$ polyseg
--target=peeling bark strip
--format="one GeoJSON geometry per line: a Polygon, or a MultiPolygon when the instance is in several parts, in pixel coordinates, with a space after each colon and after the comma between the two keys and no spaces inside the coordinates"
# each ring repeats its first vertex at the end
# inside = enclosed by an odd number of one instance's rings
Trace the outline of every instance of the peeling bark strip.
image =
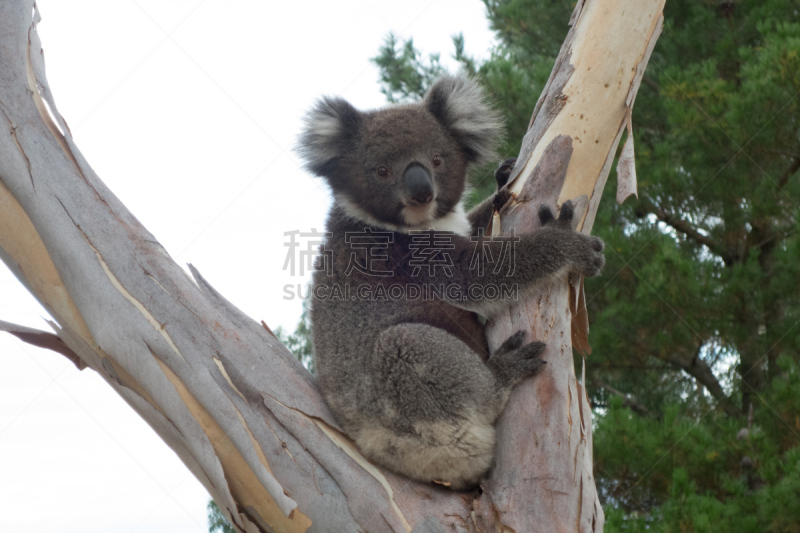
{"type": "MultiPolygon", "coordinates": [[[[496,465],[482,493],[454,493],[443,486],[417,484],[371,465],[336,425],[319,393],[315,380],[265,327],[243,314],[214,290],[191,265],[192,281],[99,179],[79,151],[48,87],[37,29],[39,14],[32,0],[0,1],[0,183],[0,257],[52,316],[55,335],[2,322],[0,327],[22,340],[54,350],[99,373],[162,437],[206,488],[239,531],[248,532],[503,532],[602,531],[603,517],[592,476],[591,415],[583,388],[574,377],[569,323],[582,313],[583,284],[556,283],[548,292],[513,309],[506,318],[491,325],[490,338],[493,343],[522,327],[548,343],[546,374],[517,388],[501,421],[496,465]]],[[[571,20],[573,25],[546,88],[537,105],[511,186],[517,202],[497,216],[494,231],[530,231],[538,204],[556,205],[569,198],[584,215],[582,230],[589,232],[614,154],[660,26],[661,0],[593,0],[579,2],[571,20]]],[[[588,324],[583,316],[572,334],[584,342],[588,324]]],[[[632,176],[632,148],[622,173],[632,176]]]]}
{"type": "Polygon", "coordinates": [[[51,350],[63,355],[74,364],[80,370],[86,369],[86,364],[57,336],[51,333],[5,322],[0,320],[0,331],[8,332],[23,341],[34,346],[51,350]]]}

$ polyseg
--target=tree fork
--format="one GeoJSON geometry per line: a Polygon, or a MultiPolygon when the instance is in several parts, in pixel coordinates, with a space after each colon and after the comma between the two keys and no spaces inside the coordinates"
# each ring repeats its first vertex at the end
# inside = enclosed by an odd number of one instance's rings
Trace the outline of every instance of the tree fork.
{"type": "MultiPolygon", "coordinates": [[[[33,0],[9,0],[0,4],[0,127],[0,221],[0,257],[52,316],[55,335],[0,322],[0,329],[57,351],[99,373],[163,438],[207,489],[238,530],[249,532],[277,531],[472,532],[602,531],[603,517],[592,474],[591,417],[586,394],[574,375],[571,345],[586,351],[587,324],[581,283],[555,283],[549,292],[522,304],[488,327],[492,344],[520,327],[548,343],[547,372],[517,388],[500,422],[497,462],[481,493],[455,493],[441,487],[413,482],[370,465],[338,427],[322,400],[314,379],[272,335],[218,294],[192,267],[193,281],[99,179],[78,150],[50,92],[36,26],[40,19],[33,0]]],[[[493,219],[493,233],[532,230],[538,204],[559,205],[567,199],[576,200],[582,231],[589,232],[623,129],[630,131],[620,162],[619,199],[636,189],[629,115],[648,59],[661,28],[663,0],[579,1],[571,18],[572,27],[536,109],[509,185],[515,200],[493,219]]]]}

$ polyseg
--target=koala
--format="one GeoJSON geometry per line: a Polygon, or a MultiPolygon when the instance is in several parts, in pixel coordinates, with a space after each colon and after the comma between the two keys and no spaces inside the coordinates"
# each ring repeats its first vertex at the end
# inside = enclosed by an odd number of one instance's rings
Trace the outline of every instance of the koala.
{"type": "Polygon", "coordinates": [[[322,393],[337,421],[371,461],[416,480],[439,482],[456,490],[475,488],[492,464],[495,445],[495,423],[515,385],[542,369],[543,342],[526,342],[524,331],[515,333],[491,353],[483,327],[486,321],[569,271],[590,277],[599,274],[604,264],[602,240],[572,231],[572,203],[564,202],[557,220],[546,206],[540,209],[541,229],[518,236],[513,255],[503,251],[504,242],[483,235],[494,211],[502,207],[511,196],[504,187],[516,160],[506,160],[495,173],[499,191],[467,213],[463,206],[468,168],[491,158],[504,127],[497,112],[492,109],[478,83],[465,76],[445,76],[437,80],[420,102],[361,112],[340,97],[321,98],[307,116],[298,147],[308,170],[326,181],[334,198],[311,287],[311,320],[315,363],[322,393]],[[420,263],[420,243],[438,240],[441,249],[433,266],[420,263]],[[486,248],[502,267],[479,269],[472,263],[478,246],[486,248]],[[513,284],[519,292],[481,298],[481,287],[513,284]]]}

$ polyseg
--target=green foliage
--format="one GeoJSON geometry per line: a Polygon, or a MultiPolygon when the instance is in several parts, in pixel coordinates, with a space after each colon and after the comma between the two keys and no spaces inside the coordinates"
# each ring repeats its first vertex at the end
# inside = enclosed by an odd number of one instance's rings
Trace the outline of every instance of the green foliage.
{"type": "Polygon", "coordinates": [[[209,533],[236,533],[236,531],[213,500],[209,500],[207,508],[209,527],[209,533]]]}
{"type": "Polygon", "coordinates": [[[382,91],[386,96],[388,101],[394,103],[422,98],[427,87],[445,71],[439,63],[439,54],[430,54],[427,63],[421,58],[421,55],[414,47],[412,38],[401,45],[394,34],[389,34],[380,50],[380,54],[372,60],[381,68],[382,91]]]}
{"type": "Polygon", "coordinates": [[[784,372],[772,382],[759,400],[763,407],[773,412],[763,423],[744,430],[732,419],[720,413],[708,410],[692,419],[684,414],[684,407],[678,404],[665,407],[662,419],[639,418],[622,406],[621,399],[613,397],[605,414],[598,420],[595,435],[595,469],[599,473],[598,486],[607,504],[608,519],[605,532],[673,531],[751,533],[800,531],[800,392],[800,368],[795,360],[784,356],[779,363],[784,372]]]}
{"type": "Polygon", "coordinates": [[[290,334],[286,333],[281,327],[276,328],[274,334],[297,358],[312,374],[315,373],[309,311],[307,300],[303,301],[303,310],[298,324],[294,332],[290,334]]]}
{"type": "MultiPolygon", "coordinates": [[[[608,243],[605,275],[585,281],[594,353],[587,360],[587,391],[595,408],[595,475],[607,515],[607,531],[722,532],[800,532],[800,253],[800,114],[800,7],[795,0],[669,0],[666,5],[664,30],[651,59],[636,102],[633,124],[640,197],[616,206],[612,183],[607,188],[593,230],[608,243]],[[632,400],[640,407],[635,413],[623,405],[632,400]]],[[[567,32],[574,1],[524,0],[483,0],[498,43],[483,63],[465,56],[463,36],[454,38],[455,57],[463,70],[479,78],[507,120],[508,136],[501,157],[517,154],[537,100],[567,32]]],[[[391,102],[418,98],[442,70],[437,54],[424,60],[411,41],[399,42],[391,36],[375,61],[381,68],[384,91],[391,102]]],[[[473,202],[493,192],[490,168],[475,171],[473,202]]]]}

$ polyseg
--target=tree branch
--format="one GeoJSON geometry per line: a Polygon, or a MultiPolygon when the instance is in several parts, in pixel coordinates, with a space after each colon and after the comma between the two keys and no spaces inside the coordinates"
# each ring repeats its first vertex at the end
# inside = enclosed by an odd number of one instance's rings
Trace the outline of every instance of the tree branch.
{"type": "Polygon", "coordinates": [[[597,384],[607,391],[624,399],[623,404],[624,406],[629,407],[635,412],[640,415],[647,416],[651,415],[650,411],[644,406],[635,401],[631,396],[622,392],[601,380],[596,380],[597,384]]]}
{"type": "Polygon", "coordinates": [[[724,260],[727,264],[732,263],[735,259],[725,248],[710,237],[702,234],[690,223],[674,214],[667,212],[662,208],[655,205],[648,200],[643,198],[638,207],[635,215],[642,217],[649,213],[655,215],[658,220],[666,224],[695,242],[704,246],[724,260]]]}
{"type": "Polygon", "coordinates": [[[782,173],[777,182],[778,189],[782,189],[787,183],[790,177],[796,172],[800,169],[800,156],[796,156],[791,165],[782,173]]]}
{"type": "Polygon", "coordinates": [[[642,81],[646,84],[652,88],[657,92],[660,92],[660,85],[654,80],[651,77],[646,74],[644,74],[642,78],[642,81]]]}
{"type": "Polygon", "coordinates": [[[694,378],[705,387],[716,401],[718,405],[727,414],[732,417],[738,417],[742,415],[741,410],[737,408],[734,402],[724,392],[721,385],[709,366],[700,356],[700,350],[701,346],[691,360],[682,358],[675,354],[667,354],[658,358],[668,362],[682,370],[694,378]]]}

